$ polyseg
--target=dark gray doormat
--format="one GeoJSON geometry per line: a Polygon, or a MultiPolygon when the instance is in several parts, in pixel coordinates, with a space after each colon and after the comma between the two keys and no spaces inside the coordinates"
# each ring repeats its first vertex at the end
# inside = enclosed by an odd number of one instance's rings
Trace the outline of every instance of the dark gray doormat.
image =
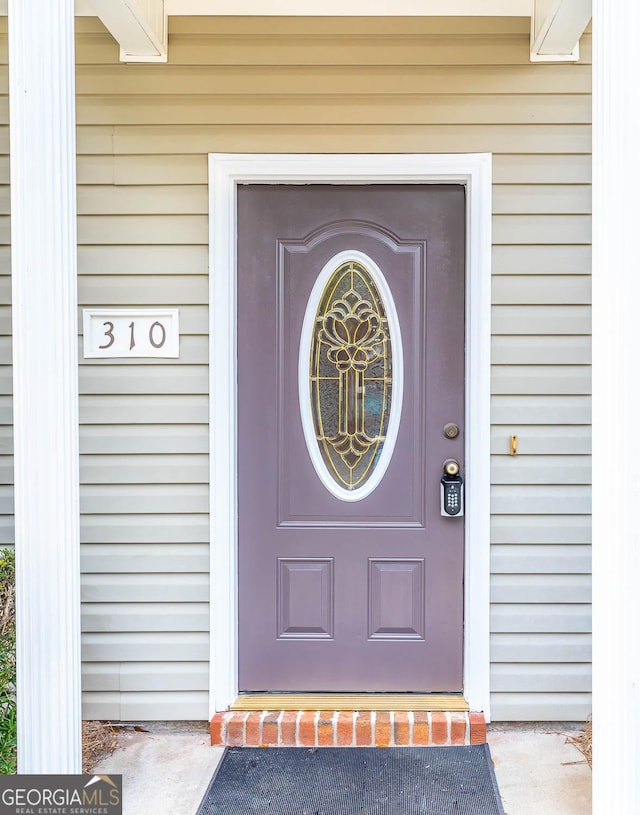
{"type": "Polygon", "coordinates": [[[226,751],[196,815],[357,815],[504,815],[487,744],[469,746],[372,748],[231,748],[226,751]]]}

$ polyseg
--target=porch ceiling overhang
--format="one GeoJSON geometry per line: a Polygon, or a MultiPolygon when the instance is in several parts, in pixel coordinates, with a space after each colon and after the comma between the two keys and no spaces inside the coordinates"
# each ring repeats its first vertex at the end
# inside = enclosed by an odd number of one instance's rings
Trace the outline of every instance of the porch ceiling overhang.
{"type": "MultiPolygon", "coordinates": [[[[308,0],[303,4],[296,0],[210,0],[75,0],[76,16],[98,16],[120,46],[120,60],[124,62],[167,62],[168,16],[371,16],[436,16],[447,17],[466,16],[527,17],[531,19],[530,58],[533,62],[577,61],[579,57],[578,43],[591,18],[592,0],[308,0]]],[[[7,0],[0,0],[0,13],[6,14],[7,0]]]]}

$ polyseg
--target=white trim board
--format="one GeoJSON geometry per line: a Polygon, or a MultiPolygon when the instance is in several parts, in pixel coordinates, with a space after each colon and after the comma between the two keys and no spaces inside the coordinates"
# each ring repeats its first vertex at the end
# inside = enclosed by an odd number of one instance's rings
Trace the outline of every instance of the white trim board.
{"type": "MultiPolygon", "coordinates": [[[[296,0],[273,0],[268,4],[255,0],[164,0],[164,12],[170,16],[284,16],[418,16],[504,16],[531,17],[531,0],[396,0],[392,5],[386,0],[337,0],[308,2],[301,4],[296,0]]],[[[85,17],[97,16],[94,0],[75,0],[75,15],[85,17]]],[[[0,0],[0,16],[7,16],[7,0],[0,0]]]]}
{"type": "Polygon", "coordinates": [[[356,155],[336,154],[209,154],[210,268],[210,474],[211,552],[210,714],[227,709],[237,696],[237,511],[236,410],[237,406],[236,305],[236,189],[239,184],[259,183],[306,184],[463,183],[466,187],[466,474],[464,672],[464,694],[472,710],[483,711],[490,722],[489,605],[490,567],[489,561],[490,483],[489,465],[490,389],[491,155],[483,154],[356,155]]]}
{"type": "Polygon", "coordinates": [[[81,713],[80,517],[79,500],[76,153],[75,80],[72,0],[43,4],[36,0],[12,0],[8,22],[11,135],[10,149],[11,197],[11,271],[15,541],[16,563],[17,736],[18,772],[22,774],[73,774],[82,772],[81,713]]]}

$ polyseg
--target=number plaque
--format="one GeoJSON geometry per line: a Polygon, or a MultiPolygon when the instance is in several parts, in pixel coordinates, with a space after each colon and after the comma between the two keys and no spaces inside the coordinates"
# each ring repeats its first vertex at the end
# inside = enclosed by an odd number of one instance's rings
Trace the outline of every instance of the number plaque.
{"type": "Polygon", "coordinates": [[[84,342],[84,358],[179,358],[179,309],[83,309],[84,342]]]}

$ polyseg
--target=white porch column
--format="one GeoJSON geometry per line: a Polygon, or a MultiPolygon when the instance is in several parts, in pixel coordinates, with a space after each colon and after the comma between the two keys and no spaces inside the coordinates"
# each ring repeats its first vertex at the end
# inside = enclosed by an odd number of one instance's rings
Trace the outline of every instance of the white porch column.
{"type": "Polygon", "coordinates": [[[13,332],[16,561],[17,574],[18,742],[19,773],[76,773],[81,771],[80,664],[79,639],[79,548],[76,241],[74,27],[74,0],[9,0],[9,37],[13,332]]]}
{"type": "Polygon", "coordinates": [[[637,38],[640,27],[640,6],[636,0],[593,0],[594,67],[594,260],[593,264],[594,338],[594,718],[594,814],[640,812],[640,570],[640,187],[640,99],[637,75],[637,38]]]}

